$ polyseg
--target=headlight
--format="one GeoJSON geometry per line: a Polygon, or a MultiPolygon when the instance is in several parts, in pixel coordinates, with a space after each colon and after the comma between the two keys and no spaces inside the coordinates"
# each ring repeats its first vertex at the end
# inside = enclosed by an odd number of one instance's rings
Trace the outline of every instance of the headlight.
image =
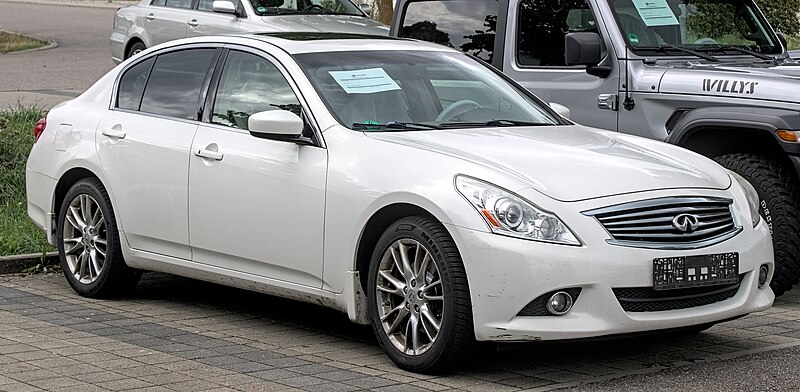
{"type": "Polygon", "coordinates": [[[744,178],[738,174],[734,172],[729,170],[730,176],[737,181],[744,190],[749,206],[751,216],[752,226],[755,227],[758,223],[760,219],[760,210],[759,206],[760,200],[759,196],[755,188],[744,178]]]}
{"type": "Polygon", "coordinates": [[[580,245],[581,243],[565,224],[554,214],[543,210],[506,190],[482,181],[462,176],[456,176],[456,188],[477,210],[489,226],[493,233],[511,236],[525,239],[571,245],[580,245]]]}

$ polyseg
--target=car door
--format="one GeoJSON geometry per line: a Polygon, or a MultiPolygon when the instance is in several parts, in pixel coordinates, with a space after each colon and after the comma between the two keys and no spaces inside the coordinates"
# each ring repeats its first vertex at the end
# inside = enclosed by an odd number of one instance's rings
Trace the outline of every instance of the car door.
{"type": "Polygon", "coordinates": [[[96,139],[98,153],[109,189],[113,192],[118,222],[128,244],[134,249],[191,260],[188,232],[188,184],[190,148],[198,126],[197,107],[208,70],[218,53],[216,48],[196,48],[170,52],[147,58],[125,70],[118,83],[115,103],[100,122],[96,139]]]}
{"type": "MultiPolygon", "coordinates": [[[[213,0],[199,0],[195,11],[191,14],[187,23],[186,37],[216,34],[226,34],[239,32],[242,18],[236,15],[232,14],[214,12],[212,8],[213,0]]],[[[235,0],[233,4],[238,4],[235,0]]]]}
{"type": "Polygon", "coordinates": [[[616,66],[606,78],[588,74],[583,66],[566,66],[565,61],[564,36],[570,32],[595,32],[607,36],[602,26],[598,26],[595,16],[586,0],[565,0],[555,3],[551,0],[512,0],[509,5],[508,19],[505,34],[503,72],[533,92],[544,101],[559,103],[571,109],[571,119],[579,123],[606,129],[617,130],[616,98],[620,82],[616,66]],[[601,109],[599,105],[602,100],[611,100],[609,107],[601,109]]]}
{"type": "Polygon", "coordinates": [[[150,38],[150,46],[186,37],[187,23],[191,18],[192,14],[192,0],[153,0],[147,8],[145,13],[143,25],[145,30],[150,38]]]}
{"type": "Polygon", "coordinates": [[[269,110],[288,110],[300,115],[302,106],[281,68],[274,62],[254,53],[231,49],[225,58],[223,69],[211,84],[216,96],[205,105],[212,110],[199,128],[192,147],[189,181],[189,211],[190,241],[194,261],[228,270],[314,287],[321,287],[324,203],[328,151],[320,147],[254,137],[247,130],[247,117],[257,112],[269,110]]]}

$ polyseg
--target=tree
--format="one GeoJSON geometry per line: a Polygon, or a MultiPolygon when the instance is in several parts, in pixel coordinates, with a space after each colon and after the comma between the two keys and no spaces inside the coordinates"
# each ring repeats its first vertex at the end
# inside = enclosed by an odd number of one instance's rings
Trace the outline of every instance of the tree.
{"type": "Polygon", "coordinates": [[[769,21],[774,28],[787,34],[796,35],[800,32],[800,20],[798,20],[798,13],[800,13],[800,0],[756,0],[757,4],[762,10],[769,21]]]}

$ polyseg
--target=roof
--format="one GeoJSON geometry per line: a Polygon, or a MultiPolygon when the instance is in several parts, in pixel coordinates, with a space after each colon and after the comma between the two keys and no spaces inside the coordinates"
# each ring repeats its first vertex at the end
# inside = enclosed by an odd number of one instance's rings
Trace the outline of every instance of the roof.
{"type": "Polygon", "coordinates": [[[322,52],[376,50],[451,51],[455,50],[439,45],[422,41],[384,36],[360,34],[341,33],[305,32],[272,32],[268,33],[257,33],[237,35],[239,37],[252,38],[272,44],[281,48],[291,54],[322,52]]]}

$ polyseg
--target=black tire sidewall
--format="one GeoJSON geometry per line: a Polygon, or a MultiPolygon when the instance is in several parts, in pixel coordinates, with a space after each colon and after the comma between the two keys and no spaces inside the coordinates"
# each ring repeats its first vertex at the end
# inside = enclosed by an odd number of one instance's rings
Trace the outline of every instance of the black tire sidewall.
{"type": "Polygon", "coordinates": [[[413,371],[422,372],[437,371],[441,365],[440,360],[445,354],[453,329],[455,303],[449,267],[441,250],[443,245],[436,236],[432,235],[415,219],[401,219],[390,226],[379,239],[372,256],[367,287],[368,307],[374,331],[382,348],[390,358],[402,368],[413,371]],[[385,252],[395,241],[406,238],[414,240],[425,246],[432,256],[441,276],[444,296],[444,305],[441,328],[438,336],[432,347],[422,354],[417,356],[410,356],[397,350],[391,342],[383,329],[378,314],[378,307],[376,297],[376,287],[379,264],[385,252]]]}
{"type": "Polygon", "coordinates": [[[132,57],[137,49],[143,50],[147,49],[143,42],[137,42],[132,45],[131,46],[128,51],[125,55],[126,55],[125,59],[132,57]]]}
{"type": "Polygon", "coordinates": [[[71,287],[80,295],[88,297],[96,296],[104,287],[109,277],[112,267],[115,263],[122,262],[120,253],[121,251],[114,216],[107,202],[108,198],[105,189],[95,181],[87,180],[81,180],[72,186],[65,196],[60,209],[57,222],[56,239],[61,267],[66,278],[71,287]],[[107,237],[107,243],[106,256],[102,270],[98,278],[90,284],[85,284],[78,281],[71,273],[66,259],[63,234],[63,229],[67,211],[72,200],[82,194],[89,195],[96,201],[102,212],[105,222],[107,237]]]}

